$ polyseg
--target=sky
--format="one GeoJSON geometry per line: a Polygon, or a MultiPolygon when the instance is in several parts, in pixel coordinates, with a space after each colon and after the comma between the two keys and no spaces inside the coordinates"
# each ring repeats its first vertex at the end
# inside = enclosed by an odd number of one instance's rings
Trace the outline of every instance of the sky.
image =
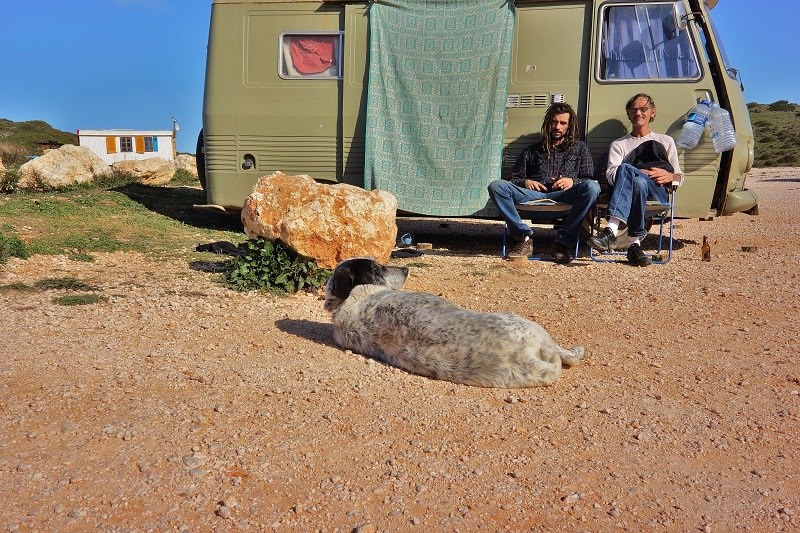
{"type": "MultiPolygon", "coordinates": [[[[172,116],[178,121],[177,147],[179,152],[193,153],[202,122],[203,89],[211,0],[0,0],[0,117],[14,121],[43,120],[58,129],[73,132],[79,129],[113,129],[172,130],[172,116]]],[[[800,13],[800,0],[720,0],[712,12],[732,66],[740,70],[747,102],[771,103],[779,99],[800,103],[800,61],[791,56],[800,13]]]]}

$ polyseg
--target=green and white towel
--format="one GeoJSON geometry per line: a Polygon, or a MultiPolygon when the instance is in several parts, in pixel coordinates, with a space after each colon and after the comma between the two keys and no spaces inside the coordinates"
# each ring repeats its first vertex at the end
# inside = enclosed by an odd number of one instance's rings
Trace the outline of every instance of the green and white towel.
{"type": "Polygon", "coordinates": [[[488,203],[487,184],[501,176],[505,101],[514,22],[513,2],[505,0],[378,0],[369,7],[370,57],[366,129],[365,188],[387,190],[397,197],[399,210],[418,214],[446,216],[466,216],[478,214],[488,203]]]}

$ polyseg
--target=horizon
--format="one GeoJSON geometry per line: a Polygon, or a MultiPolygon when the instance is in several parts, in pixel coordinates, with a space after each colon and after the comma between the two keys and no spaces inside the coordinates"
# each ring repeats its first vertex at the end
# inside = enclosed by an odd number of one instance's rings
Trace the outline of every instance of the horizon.
{"type": "MultiPolygon", "coordinates": [[[[193,153],[202,124],[202,107],[206,52],[212,2],[192,0],[81,0],[81,10],[60,0],[4,4],[4,30],[0,35],[0,46],[8,51],[0,83],[0,117],[16,122],[40,120],[59,130],[72,133],[94,129],[171,130],[174,116],[180,127],[176,140],[178,152],[193,153]],[[36,32],[30,30],[33,19],[37,23],[36,32]]],[[[787,63],[781,53],[793,32],[793,22],[800,13],[800,3],[795,0],[773,0],[768,11],[781,13],[782,17],[755,17],[746,9],[753,4],[745,0],[720,0],[712,13],[731,64],[740,70],[747,103],[770,104],[783,99],[800,106],[800,70],[787,63]]]]}

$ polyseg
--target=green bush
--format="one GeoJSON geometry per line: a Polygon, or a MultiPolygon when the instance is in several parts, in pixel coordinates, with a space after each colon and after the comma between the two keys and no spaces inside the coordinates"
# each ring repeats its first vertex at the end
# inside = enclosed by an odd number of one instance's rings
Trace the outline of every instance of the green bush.
{"type": "Polygon", "coordinates": [[[319,268],[314,260],[299,255],[279,241],[273,242],[260,237],[246,242],[246,255],[232,259],[230,268],[225,274],[225,285],[237,291],[258,290],[267,290],[283,293],[293,293],[305,288],[318,287],[322,286],[331,274],[330,270],[319,268]]]}
{"type": "Polygon", "coordinates": [[[779,100],[769,105],[768,108],[771,111],[795,111],[795,105],[786,100],[779,100]]]}
{"type": "Polygon", "coordinates": [[[0,264],[4,264],[9,257],[17,257],[23,259],[29,259],[29,253],[23,241],[18,236],[8,236],[0,232],[0,264]]]}
{"type": "Polygon", "coordinates": [[[6,194],[10,194],[16,191],[21,177],[18,170],[14,169],[8,169],[4,172],[0,171],[0,193],[6,194]]]}

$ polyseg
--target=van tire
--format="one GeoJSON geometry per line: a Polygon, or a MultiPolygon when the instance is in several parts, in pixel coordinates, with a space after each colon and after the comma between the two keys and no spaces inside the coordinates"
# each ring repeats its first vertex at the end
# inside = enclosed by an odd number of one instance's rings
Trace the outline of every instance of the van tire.
{"type": "Polygon", "coordinates": [[[205,163],[204,140],[203,130],[201,128],[197,141],[195,155],[198,177],[201,186],[203,190],[206,190],[206,172],[205,163]]]}

